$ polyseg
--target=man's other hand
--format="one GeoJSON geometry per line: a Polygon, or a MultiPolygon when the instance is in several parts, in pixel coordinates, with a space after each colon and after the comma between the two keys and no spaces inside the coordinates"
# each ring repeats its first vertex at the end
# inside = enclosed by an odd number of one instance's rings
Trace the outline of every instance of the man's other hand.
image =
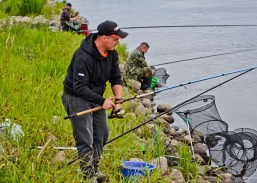
{"type": "Polygon", "coordinates": [[[107,110],[111,108],[115,108],[115,106],[116,106],[112,100],[116,98],[114,97],[110,97],[112,98],[106,98],[102,106],[103,109],[107,110]]]}

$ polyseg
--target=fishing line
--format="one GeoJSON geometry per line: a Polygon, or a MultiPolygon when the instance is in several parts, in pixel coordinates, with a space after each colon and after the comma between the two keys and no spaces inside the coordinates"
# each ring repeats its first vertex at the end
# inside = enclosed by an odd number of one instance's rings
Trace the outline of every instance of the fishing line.
{"type": "Polygon", "coordinates": [[[230,52],[223,53],[210,55],[198,57],[186,59],[174,61],[168,62],[158,64],[150,65],[153,66],[158,66],[163,65],[176,63],[189,61],[194,60],[200,59],[213,57],[225,55],[232,54],[236,53],[245,52],[256,50],[257,49],[245,49],[247,50],[242,50],[230,52]]]}

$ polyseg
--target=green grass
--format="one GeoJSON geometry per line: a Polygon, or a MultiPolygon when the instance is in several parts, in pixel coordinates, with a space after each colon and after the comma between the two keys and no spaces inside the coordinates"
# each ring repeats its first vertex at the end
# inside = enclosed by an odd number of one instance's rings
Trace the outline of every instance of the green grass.
{"type": "Polygon", "coordinates": [[[53,15],[61,15],[61,11],[64,6],[65,8],[65,3],[63,2],[56,2],[55,6],[50,6],[46,4],[43,7],[41,14],[45,17],[49,19],[52,19],[53,17],[53,15]]]}
{"type": "Polygon", "coordinates": [[[52,13],[57,14],[59,15],[61,12],[61,11],[64,7],[66,3],[64,1],[62,2],[56,2],[56,4],[53,10],[55,11],[52,13]]]}
{"type": "Polygon", "coordinates": [[[0,5],[0,18],[5,18],[9,16],[32,16],[42,15],[46,18],[51,19],[53,18],[53,15],[60,15],[61,13],[61,9],[65,6],[65,2],[56,2],[54,7],[47,4],[47,0],[3,0],[3,1],[0,5]]]}
{"type": "Polygon", "coordinates": [[[117,52],[118,50],[119,55],[120,63],[124,64],[126,60],[127,56],[128,58],[127,46],[125,42],[121,48],[121,46],[116,48],[117,52]]]}
{"type": "Polygon", "coordinates": [[[197,181],[199,169],[199,164],[192,161],[192,156],[189,147],[185,145],[186,146],[180,146],[179,149],[179,164],[177,168],[181,171],[184,177],[186,182],[190,181],[191,182],[193,183],[194,182],[196,183],[197,181]]]}
{"type": "Polygon", "coordinates": [[[0,7],[0,19],[7,18],[8,17],[1,9],[0,7]]]}
{"type": "Polygon", "coordinates": [[[4,12],[10,15],[20,15],[22,16],[36,14],[34,15],[38,15],[43,12],[42,11],[43,8],[46,3],[46,0],[7,0],[3,1],[3,6],[4,12]]]}

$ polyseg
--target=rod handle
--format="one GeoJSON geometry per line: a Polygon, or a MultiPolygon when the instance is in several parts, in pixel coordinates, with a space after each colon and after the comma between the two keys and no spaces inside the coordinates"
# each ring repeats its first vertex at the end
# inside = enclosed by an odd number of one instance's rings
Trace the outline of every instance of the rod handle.
{"type": "Polygon", "coordinates": [[[98,106],[100,107],[97,107],[87,110],[79,112],[78,113],[63,117],[65,118],[63,119],[68,119],[78,116],[84,115],[92,112],[97,111],[102,109],[102,106],[98,106]]]}

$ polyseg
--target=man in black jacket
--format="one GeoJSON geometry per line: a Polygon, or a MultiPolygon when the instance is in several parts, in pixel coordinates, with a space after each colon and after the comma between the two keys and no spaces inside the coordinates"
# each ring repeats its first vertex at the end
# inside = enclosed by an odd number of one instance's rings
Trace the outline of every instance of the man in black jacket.
{"type": "Polygon", "coordinates": [[[121,100],[122,94],[121,76],[118,61],[118,54],[115,48],[119,43],[119,39],[125,38],[128,34],[120,29],[115,22],[106,20],[97,27],[98,33],[89,34],[82,42],[80,46],[74,54],[68,69],[66,77],[63,83],[64,85],[64,92],[62,97],[63,103],[68,115],[76,113],[100,106],[105,110],[95,111],[89,114],[76,117],[71,119],[73,130],[73,134],[78,152],[78,155],[81,159],[80,167],[86,178],[96,175],[98,172],[98,162],[103,152],[103,148],[107,141],[109,134],[105,109],[113,108],[115,111],[121,109],[121,104],[115,104],[112,100],[112,98],[103,98],[103,94],[105,90],[107,81],[109,81],[116,101],[121,100]]]}
{"type": "Polygon", "coordinates": [[[77,19],[77,17],[76,17],[78,13],[77,11],[75,14],[76,15],[71,15],[70,11],[72,7],[71,3],[67,3],[65,7],[62,10],[61,16],[60,19],[60,23],[62,31],[69,31],[70,29],[70,27],[65,23],[68,22],[73,21],[77,19]]]}

